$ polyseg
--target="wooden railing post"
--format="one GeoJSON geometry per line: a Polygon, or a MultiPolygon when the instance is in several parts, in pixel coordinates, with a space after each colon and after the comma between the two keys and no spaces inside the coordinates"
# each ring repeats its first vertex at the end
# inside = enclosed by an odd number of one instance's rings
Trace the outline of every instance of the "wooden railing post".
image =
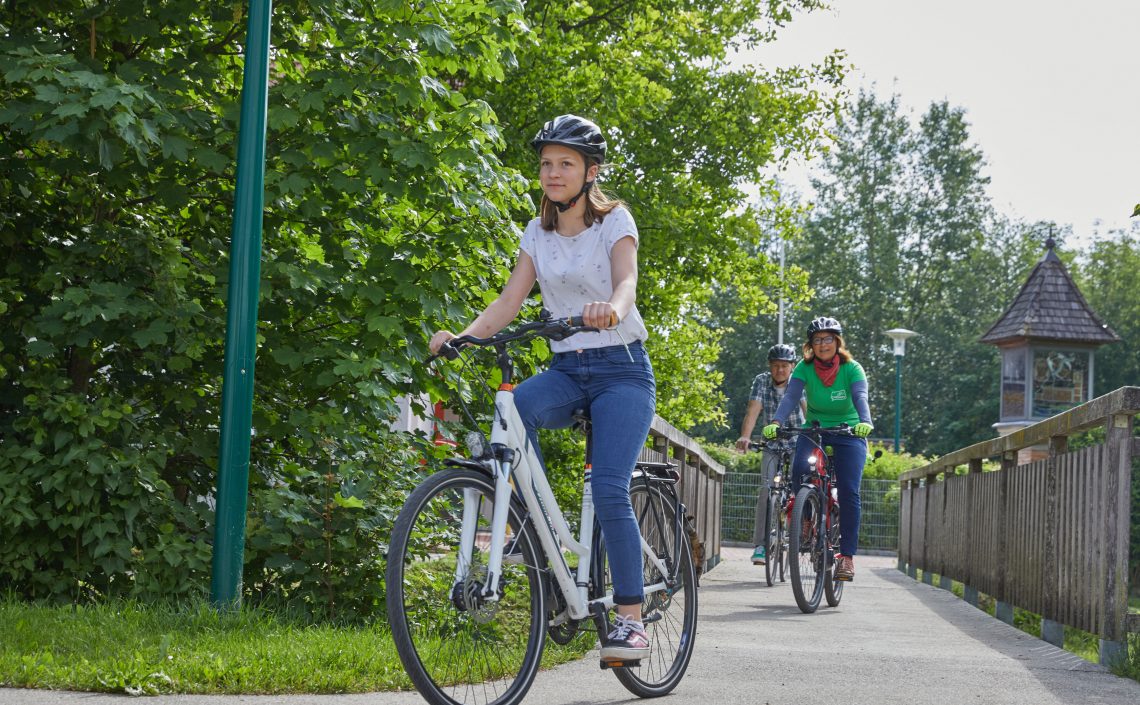
{"type": "Polygon", "coordinates": [[[1010,559],[1009,536],[1012,526],[1011,511],[1012,504],[1009,494],[1009,481],[1012,471],[1017,465],[1017,451],[1008,451],[1003,454],[1001,462],[999,495],[998,504],[1000,514],[998,528],[998,554],[996,558],[998,573],[998,590],[996,595],[995,616],[1002,621],[1012,625],[1014,621],[1013,606],[1010,600],[1010,559]]]}
{"type": "Polygon", "coordinates": [[[1041,625],[1041,635],[1042,639],[1056,646],[1063,648],[1064,636],[1063,624],[1055,619],[1059,610],[1060,555],[1058,478],[1060,458],[1067,450],[1068,436],[1051,436],[1048,449],[1049,454],[1045,480],[1044,523],[1044,556],[1043,585],[1044,609],[1041,625]]]}
{"type": "MultiPolygon", "coordinates": [[[[979,601],[977,583],[981,578],[980,569],[980,562],[976,560],[968,560],[966,564],[966,573],[963,578],[963,599],[972,606],[977,607],[979,601]]],[[[983,458],[970,458],[969,463],[969,472],[966,479],[967,485],[967,507],[975,507],[977,503],[977,486],[983,470],[983,458]]],[[[979,528],[976,521],[970,519],[967,523],[967,545],[974,548],[979,540],[979,528]]]]}
{"type": "Polygon", "coordinates": [[[1104,510],[1105,551],[1104,610],[1102,617],[1100,648],[1100,662],[1104,665],[1111,665],[1127,657],[1128,581],[1128,562],[1130,531],[1131,472],[1132,448],[1132,415],[1114,414],[1107,419],[1103,460],[1106,465],[1105,505],[1104,510]]]}

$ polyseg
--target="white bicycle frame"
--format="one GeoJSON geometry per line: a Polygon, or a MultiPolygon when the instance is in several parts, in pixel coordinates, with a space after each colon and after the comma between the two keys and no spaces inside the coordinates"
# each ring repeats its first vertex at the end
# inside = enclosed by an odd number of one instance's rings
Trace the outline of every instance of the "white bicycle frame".
{"type": "MultiPolygon", "coordinates": [[[[495,490],[487,571],[482,598],[497,602],[513,480],[533,521],[535,532],[549,562],[551,572],[566,600],[568,614],[556,615],[553,624],[588,618],[591,604],[601,604],[608,610],[614,605],[612,592],[593,602],[588,597],[594,524],[594,511],[588,468],[586,472],[581,511],[581,539],[574,537],[555,498],[540,462],[530,443],[510,389],[499,389],[495,399],[495,411],[490,441],[492,445],[501,444],[515,452],[513,461],[490,460],[495,482],[495,490]],[[572,573],[563,554],[563,547],[578,557],[577,574],[572,573]]],[[[456,582],[466,580],[474,549],[479,511],[479,494],[474,490],[465,490],[460,550],[456,568],[456,582]]],[[[642,536],[641,545],[644,558],[655,565],[660,576],[669,575],[664,562],[642,536]]],[[[667,588],[663,580],[643,587],[645,595],[667,588]]]]}

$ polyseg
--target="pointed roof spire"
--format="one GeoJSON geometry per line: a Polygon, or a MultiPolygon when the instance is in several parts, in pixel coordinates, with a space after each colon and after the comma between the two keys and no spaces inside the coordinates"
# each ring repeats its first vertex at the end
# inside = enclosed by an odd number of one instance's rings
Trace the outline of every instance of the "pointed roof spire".
{"type": "Polygon", "coordinates": [[[999,319],[981,338],[979,342],[995,344],[1031,339],[1099,345],[1119,341],[1119,336],[1090,308],[1055,251],[1056,241],[1050,236],[1046,241],[1046,253],[1037,264],[1014,300],[999,319]]]}

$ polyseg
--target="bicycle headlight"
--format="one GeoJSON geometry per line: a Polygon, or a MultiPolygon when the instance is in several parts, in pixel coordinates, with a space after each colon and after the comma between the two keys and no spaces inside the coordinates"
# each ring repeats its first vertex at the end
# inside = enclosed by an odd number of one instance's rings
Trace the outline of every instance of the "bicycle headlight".
{"type": "Polygon", "coordinates": [[[486,457],[488,449],[484,436],[480,431],[475,430],[467,433],[465,437],[466,444],[470,453],[473,458],[478,459],[486,457]]]}
{"type": "Polygon", "coordinates": [[[818,457],[813,454],[808,457],[807,461],[809,465],[813,467],[817,465],[818,461],[818,457]]]}

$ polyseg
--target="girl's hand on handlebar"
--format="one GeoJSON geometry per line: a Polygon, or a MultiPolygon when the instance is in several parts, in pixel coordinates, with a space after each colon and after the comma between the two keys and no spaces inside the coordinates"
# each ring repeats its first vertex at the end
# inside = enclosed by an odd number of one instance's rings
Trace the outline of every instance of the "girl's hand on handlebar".
{"type": "Polygon", "coordinates": [[[776,439],[779,426],[776,422],[763,427],[762,434],[765,439],[771,440],[776,439]]]}
{"type": "Polygon", "coordinates": [[[593,302],[585,305],[582,312],[583,321],[586,326],[594,327],[600,329],[606,329],[614,327],[618,324],[619,318],[612,305],[608,302],[593,302]]]}
{"type": "Polygon", "coordinates": [[[853,428],[853,432],[856,437],[865,438],[873,431],[873,425],[865,422],[859,422],[853,428]]]}
{"type": "Polygon", "coordinates": [[[444,344],[451,340],[458,337],[449,331],[441,330],[434,334],[429,343],[429,348],[433,355],[438,355],[444,344]]]}

